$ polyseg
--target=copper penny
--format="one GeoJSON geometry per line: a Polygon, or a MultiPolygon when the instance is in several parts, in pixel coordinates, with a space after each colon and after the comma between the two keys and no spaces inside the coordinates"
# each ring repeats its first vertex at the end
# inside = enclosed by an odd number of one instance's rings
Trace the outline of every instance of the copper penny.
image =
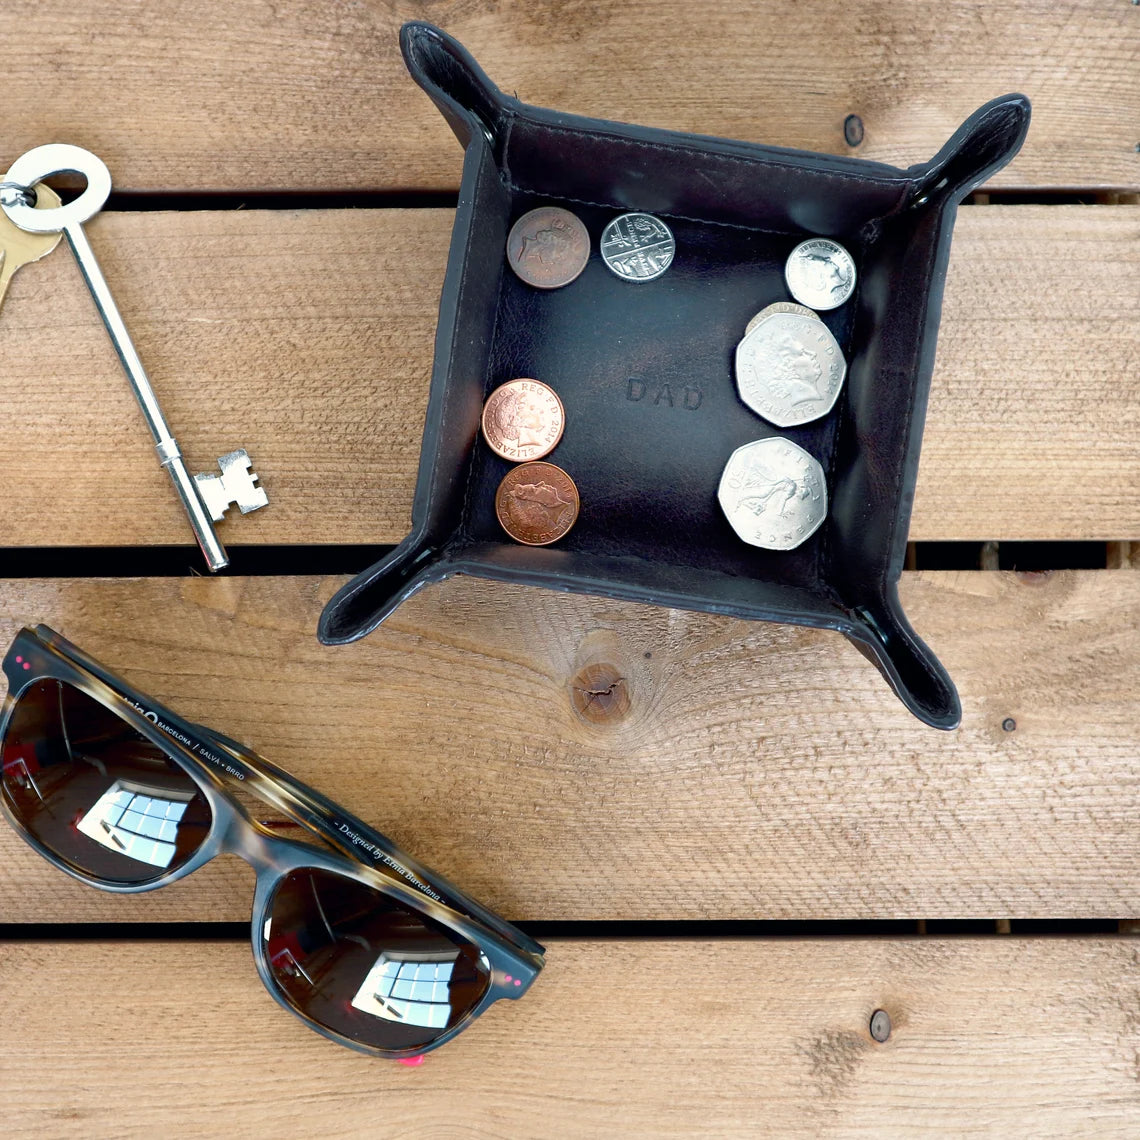
{"type": "Polygon", "coordinates": [[[496,454],[513,463],[538,459],[552,451],[562,437],[565,419],[563,404],[551,388],[537,380],[522,378],[507,382],[496,389],[487,399],[482,413],[482,431],[488,444],[496,454]]]}
{"type": "Polygon", "coordinates": [[[556,465],[545,462],[528,462],[510,470],[500,483],[495,499],[496,515],[507,534],[517,542],[534,546],[546,545],[562,538],[570,531],[578,515],[579,499],[577,488],[568,474],[556,465]]]}
{"type": "Polygon", "coordinates": [[[553,289],[565,286],[577,278],[586,266],[590,253],[590,240],[585,225],[572,212],[556,207],[541,207],[525,214],[514,223],[507,240],[507,255],[510,266],[523,281],[537,288],[553,289]]]}

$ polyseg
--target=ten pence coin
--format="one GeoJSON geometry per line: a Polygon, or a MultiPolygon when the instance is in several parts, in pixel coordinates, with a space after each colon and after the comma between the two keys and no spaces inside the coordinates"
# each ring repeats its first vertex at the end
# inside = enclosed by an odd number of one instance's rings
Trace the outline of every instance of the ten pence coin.
{"type": "Polygon", "coordinates": [[[507,382],[494,390],[485,403],[482,415],[482,431],[487,443],[496,454],[509,461],[520,462],[542,458],[555,448],[562,436],[565,422],[564,408],[558,396],[550,387],[535,379],[521,378],[507,382]]]}
{"type": "Polygon", "coordinates": [[[495,503],[496,515],[507,534],[516,541],[528,545],[537,546],[550,544],[565,536],[573,526],[579,511],[579,496],[576,486],[568,474],[556,465],[545,462],[529,462],[511,469],[502,480],[496,493],[495,503]]]}
{"type": "Polygon", "coordinates": [[[507,240],[508,263],[519,278],[536,288],[553,289],[567,285],[579,276],[587,264],[590,253],[590,240],[585,225],[572,212],[556,207],[541,207],[525,214],[514,223],[507,240]]]}
{"type": "Polygon", "coordinates": [[[792,250],[785,265],[785,280],[790,293],[799,302],[817,311],[834,309],[848,300],[854,291],[856,279],[855,265],[848,251],[836,242],[822,238],[804,240],[792,250]]]}

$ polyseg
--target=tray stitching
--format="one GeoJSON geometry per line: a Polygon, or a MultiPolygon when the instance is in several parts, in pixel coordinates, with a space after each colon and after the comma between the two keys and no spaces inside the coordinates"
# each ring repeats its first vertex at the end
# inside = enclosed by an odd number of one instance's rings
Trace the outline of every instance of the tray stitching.
{"type": "Polygon", "coordinates": [[[597,136],[641,148],[675,153],[679,155],[699,154],[708,156],[718,161],[741,164],[750,167],[765,167],[806,172],[822,178],[864,183],[871,182],[880,186],[897,186],[903,191],[910,180],[901,170],[898,177],[887,178],[837,171],[818,169],[796,162],[784,162],[771,158],[750,157],[722,153],[705,146],[658,143],[635,139],[619,134],[602,130],[562,127],[529,119],[537,128],[554,133],[578,136],[597,136]]]}
{"type": "MultiPolygon", "coordinates": [[[[464,251],[464,270],[457,297],[455,311],[457,315],[462,312],[462,302],[473,260],[471,256],[471,243],[474,239],[475,223],[479,215],[479,205],[481,190],[481,180],[477,179],[472,200],[471,223],[467,247],[464,251]]],[[[475,449],[478,445],[478,432],[472,450],[472,459],[469,469],[460,516],[460,530],[465,526],[474,478],[476,463],[475,449]]],[[[453,325],[447,368],[448,379],[452,376],[456,349],[456,330],[453,325]]],[[[501,307],[502,285],[502,278],[500,274],[500,287],[496,304],[496,320],[491,335],[490,344],[494,344],[501,307]]],[[[486,379],[484,375],[484,390],[486,386],[486,379]]]]}
{"type": "MultiPolygon", "coordinates": [[[[716,226],[741,230],[748,233],[758,233],[788,238],[796,236],[796,232],[785,230],[779,230],[687,215],[665,210],[654,210],[652,215],[684,221],[699,225],[716,226]]],[[[521,186],[508,179],[504,185],[517,193],[536,197],[553,199],[601,209],[628,211],[626,206],[576,197],[564,194],[545,193],[521,186]]]]}

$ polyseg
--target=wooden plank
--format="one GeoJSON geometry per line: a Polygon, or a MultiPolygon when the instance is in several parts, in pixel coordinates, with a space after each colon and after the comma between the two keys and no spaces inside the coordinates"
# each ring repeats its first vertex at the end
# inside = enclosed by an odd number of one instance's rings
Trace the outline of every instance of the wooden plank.
{"type": "Polygon", "coordinates": [[[138,1138],[193,1130],[195,1136],[248,1136],[296,1135],[299,1121],[335,1120],[338,1136],[598,1137],[619,1129],[623,1137],[863,1137],[893,1135],[1132,1137],[1140,1126],[1135,944],[1127,938],[1011,939],[641,941],[551,941],[546,971],[517,1005],[493,1007],[457,1039],[413,1069],[350,1052],[325,1041],[276,1006],[256,978],[248,946],[232,943],[0,943],[5,1030],[5,1135],[15,1139],[77,1133],[138,1138]],[[867,1029],[877,1007],[891,1014],[892,1035],[878,1044],[867,1029]]]}
{"type": "MultiPolygon", "coordinates": [[[[915,626],[941,656],[963,694],[964,726],[952,734],[925,728],[905,711],[870,664],[837,635],[458,579],[417,594],[365,641],[337,649],[321,648],[313,635],[318,608],[339,581],[289,578],[7,582],[0,590],[0,646],[24,623],[43,619],[166,705],[241,739],[347,806],[494,908],[515,919],[794,919],[1075,917],[1140,914],[1137,739],[1140,722],[1140,574],[1087,570],[1040,576],[975,572],[906,574],[902,594],[915,626]],[[619,680],[628,701],[580,714],[581,688],[604,675],[619,680]]],[[[251,879],[240,866],[135,899],[102,895],[63,876],[0,826],[0,911],[10,922],[246,919],[251,879]]]]}
{"type": "MultiPolygon", "coordinates": [[[[431,364],[436,310],[452,216],[448,210],[107,214],[91,225],[94,244],[193,471],[239,445],[248,448],[271,498],[268,510],[220,525],[224,541],[246,543],[381,543],[398,541],[407,531],[431,364]]],[[[1140,291],[1137,207],[981,207],[961,211],[955,239],[911,539],[1127,539],[1140,536],[1140,417],[1125,378],[1140,372],[1140,350],[1133,299],[1140,291]]],[[[8,546],[188,544],[190,533],[73,262],[64,251],[16,275],[0,321],[0,396],[7,413],[0,422],[0,524],[8,546]]]]}
{"type": "Polygon", "coordinates": [[[93,149],[109,163],[119,187],[132,190],[454,188],[462,156],[439,115],[408,76],[398,53],[397,30],[406,18],[433,18],[464,42],[498,85],[527,101],[600,117],[884,160],[904,167],[927,159],[981,101],[1020,89],[1034,101],[1034,123],[1024,150],[995,185],[1137,187],[1135,77],[1139,60],[1136,15],[1125,2],[1024,0],[992,6],[965,0],[920,0],[902,5],[879,0],[856,0],[837,12],[826,5],[785,0],[759,5],[737,0],[697,5],[675,0],[652,4],[601,0],[569,7],[552,0],[505,4],[484,0],[427,9],[408,0],[382,5],[199,1],[173,12],[155,2],[9,0],[0,63],[6,82],[6,151],[11,154],[61,138],[93,149]],[[844,141],[844,121],[852,113],[862,119],[865,140],[855,149],[844,141]],[[129,115],[107,114],[108,101],[131,110],[129,115]]]}

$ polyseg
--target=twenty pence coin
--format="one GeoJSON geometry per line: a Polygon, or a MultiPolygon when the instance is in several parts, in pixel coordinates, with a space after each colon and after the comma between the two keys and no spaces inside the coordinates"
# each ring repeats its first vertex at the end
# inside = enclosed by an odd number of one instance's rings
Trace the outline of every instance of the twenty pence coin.
{"type": "Polygon", "coordinates": [[[803,241],[793,249],[785,265],[785,280],[789,291],[795,300],[817,311],[834,309],[846,302],[854,291],[856,279],[855,265],[848,251],[836,242],[822,238],[803,241]]]}
{"type": "Polygon", "coordinates": [[[545,462],[530,462],[511,469],[502,480],[496,493],[495,510],[500,523],[511,538],[520,543],[535,546],[547,545],[565,536],[573,526],[579,511],[579,496],[576,486],[568,474],[556,465],[545,462]]]}
{"type": "Polygon", "coordinates": [[[540,459],[554,449],[563,435],[565,416],[563,405],[554,391],[542,382],[526,377],[507,382],[494,390],[485,403],[482,415],[482,431],[487,443],[496,454],[509,461],[518,462],[540,459]]]}
{"type": "Polygon", "coordinates": [[[589,235],[582,221],[567,210],[556,207],[541,207],[525,214],[514,223],[507,239],[507,258],[512,269],[521,280],[537,288],[554,289],[567,285],[579,276],[588,262],[590,251],[589,235]]]}
{"type": "Polygon", "coordinates": [[[734,451],[724,468],[718,489],[718,500],[729,522],[739,537],[748,544],[769,550],[788,551],[800,545],[819,528],[827,515],[827,491],[823,469],[816,459],[790,440],[777,436],[746,444],[734,451]]]}
{"type": "Polygon", "coordinates": [[[771,315],[793,313],[819,320],[818,315],[811,309],[793,302],[777,302],[767,306],[759,312],[749,321],[745,331],[745,337],[763,320],[771,315]]]}

